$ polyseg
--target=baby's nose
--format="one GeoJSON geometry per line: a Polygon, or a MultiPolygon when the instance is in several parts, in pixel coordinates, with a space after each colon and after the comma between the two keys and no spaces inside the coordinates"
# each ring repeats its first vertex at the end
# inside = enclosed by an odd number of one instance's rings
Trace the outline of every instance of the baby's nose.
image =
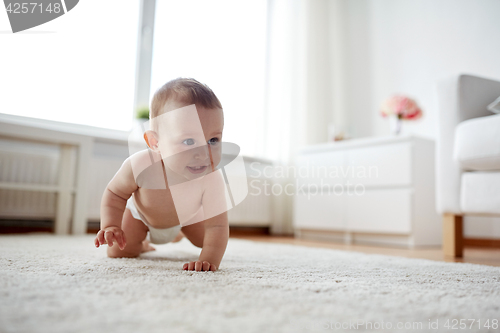
{"type": "Polygon", "coordinates": [[[206,159],[209,157],[208,146],[205,146],[201,147],[195,148],[195,157],[199,158],[200,159],[206,159]]]}

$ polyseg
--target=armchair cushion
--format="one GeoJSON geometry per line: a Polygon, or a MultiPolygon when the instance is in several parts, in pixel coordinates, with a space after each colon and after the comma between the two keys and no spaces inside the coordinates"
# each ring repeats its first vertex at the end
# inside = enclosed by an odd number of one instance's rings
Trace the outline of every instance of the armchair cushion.
{"type": "Polygon", "coordinates": [[[500,171],[500,114],[470,119],[462,122],[456,127],[455,132],[454,157],[459,163],[463,170],[482,171],[500,171]]]}

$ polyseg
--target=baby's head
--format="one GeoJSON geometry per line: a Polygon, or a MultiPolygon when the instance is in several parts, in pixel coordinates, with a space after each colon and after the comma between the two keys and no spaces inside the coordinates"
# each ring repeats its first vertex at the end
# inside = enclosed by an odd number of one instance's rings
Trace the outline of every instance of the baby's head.
{"type": "Polygon", "coordinates": [[[224,122],[221,103],[209,87],[193,79],[179,78],[165,84],[156,91],[152,99],[150,111],[150,128],[144,136],[149,148],[155,152],[160,154],[169,170],[182,179],[190,180],[199,177],[212,171],[212,164],[214,168],[220,163],[222,134],[224,122]]]}

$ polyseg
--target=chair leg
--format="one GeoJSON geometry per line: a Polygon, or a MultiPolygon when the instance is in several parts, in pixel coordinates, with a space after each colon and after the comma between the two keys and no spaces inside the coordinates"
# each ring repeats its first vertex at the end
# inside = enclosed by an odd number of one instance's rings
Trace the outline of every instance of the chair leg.
{"type": "Polygon", "coordinates": [[[463,221],[462,216],[447,213],[443,215],[443,252],[445,256],[459,257],[463,257],[463,221]]]}

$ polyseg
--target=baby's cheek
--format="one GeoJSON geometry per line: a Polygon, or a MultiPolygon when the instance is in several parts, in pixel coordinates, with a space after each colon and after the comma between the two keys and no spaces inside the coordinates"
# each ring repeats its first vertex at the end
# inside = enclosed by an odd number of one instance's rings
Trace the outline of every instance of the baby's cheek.
{"type": "Polygon", "coordinates": [[[164,158],[167,157],[171,158],[172,159],[177,159],[181,156],[178,156],[184,151],[181,149],[176,148],[173,144],[172,144],[168,142],[164,142],[159,146],[161,151],[164,158]]]}

